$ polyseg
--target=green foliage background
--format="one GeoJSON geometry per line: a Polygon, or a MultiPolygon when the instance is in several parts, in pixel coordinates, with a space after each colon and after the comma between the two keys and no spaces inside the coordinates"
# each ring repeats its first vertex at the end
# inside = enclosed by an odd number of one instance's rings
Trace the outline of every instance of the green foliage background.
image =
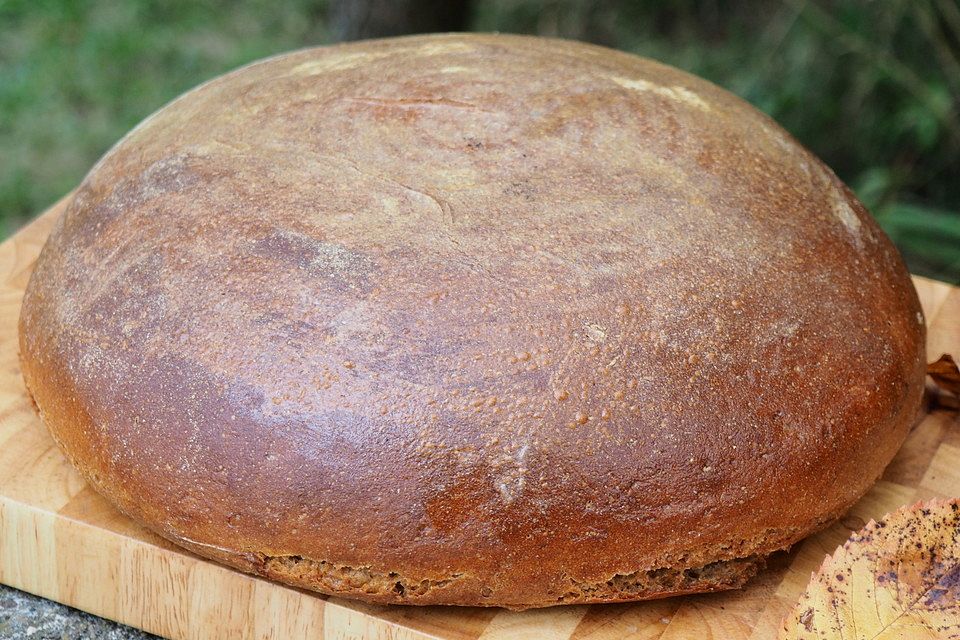
{"type": "MultiPolygon", "coordinates": [[[[473,30],[535,33],[585,39],[652,57],[696,73],[728,88],[770,114],[835,169],[860,196],[901,249],[912,271],[960,283],[960,6],[956,0],[791,0],[781,3],[758,0],[681,0],[670,3],[616,0],[476,0],[472,19],[473,30]]],[[[254,59],[294,48],[329,42],[324,1],[165,1],[0,0],[0,234],[6,235],[76,185],[96,159],[142,118],[197,83],[254,59]]]]}

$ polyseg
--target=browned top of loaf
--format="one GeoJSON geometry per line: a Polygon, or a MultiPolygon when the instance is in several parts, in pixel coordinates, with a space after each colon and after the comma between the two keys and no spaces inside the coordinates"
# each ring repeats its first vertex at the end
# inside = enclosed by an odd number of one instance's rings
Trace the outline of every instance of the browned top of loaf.
{"type": "Polygon", "coordinates": [[[659,566],[693,565],[780,548],[850,503],[877,477],[903,438],[922,385],[923,319],[905,268],[888,240],[836,175],[766,117],[714,85],[649,60],[579,43],[518,37],[457,35],[410,38],[306,50],[257,63],[204,85],[155,114],[114,148],[85,179],[42,254],[27,294],[22,321],[23,366],[51,429],[78,466],[121,507],[166,535],[230,553],[294,556],[444,581],[471,577],[494,601],[549,602],[568,580],[594,581],[659,566]]]}

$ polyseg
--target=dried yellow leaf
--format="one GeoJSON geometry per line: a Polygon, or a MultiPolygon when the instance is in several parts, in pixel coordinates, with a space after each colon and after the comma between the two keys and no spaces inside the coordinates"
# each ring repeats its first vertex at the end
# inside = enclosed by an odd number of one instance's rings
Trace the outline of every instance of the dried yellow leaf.
{"type": "Polygon", "coordinates": [[[833,554],[827,557],[792,611],[784,618],[779,636],[781,640],[804,639],[882,640],[907,639],[960,638],[960,499],[922,502],[886,515],[880,522],[871,521],[833,554]]]}

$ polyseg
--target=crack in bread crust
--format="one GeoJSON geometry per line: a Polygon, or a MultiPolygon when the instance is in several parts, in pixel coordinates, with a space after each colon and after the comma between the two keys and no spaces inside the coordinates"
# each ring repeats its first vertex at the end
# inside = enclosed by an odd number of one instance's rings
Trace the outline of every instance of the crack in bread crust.
{"type": "MultiPolygon", "coordinates": [[[[522,609],[560,604],[617,602],[660,598],[680,593],[699,593],[739,588],[766,565],[766,555],[756,555],[712,562],[698,567],[664,567],[616,574],[606,580],[593,582],[568,578],[569,589],[555,598],[534,603],[506,603],[489,601],[495,592],[483,584],[464,605],[478,606],[505,606],[512,609],[522,609]]],[[[443,579],[413,578],[394,572],[377,571],[369,567],[355,567],[296,556],[265,556],[258,554],[256,573],[307,589],[333,595],[362,596],[383,602],[426,605],[434,603],[444,597],[438,592],[459,582],[476,583],[467,574],[456,572],[443,579]]]]}
{"type": "Polygon", "coordinates": [[[463,573],[453,573],[446,579],[413,579],[401,576],[398,572],[380,572],[367,567],[354,567],[332,563],[321,560],[314,560],[293,555],[287,556],[263,557],[262,571],[266,575],[288,581],[299,583],[308,588],[329,593],[344,593],[361,592],[367,594],[392,595],[401,600],[415,600],[426,595],[429,591],[444,587],[455,582],[463,577],[463,573]]]}

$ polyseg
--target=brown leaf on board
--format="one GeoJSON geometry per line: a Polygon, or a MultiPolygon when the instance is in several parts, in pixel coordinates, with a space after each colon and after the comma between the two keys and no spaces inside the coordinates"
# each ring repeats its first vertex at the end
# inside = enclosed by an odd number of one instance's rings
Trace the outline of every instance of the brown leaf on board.
{"type": "Polygon", "coordinates": [[[846,640],[868,640],[960,638],[960,499],[934,500],[888,513],[880,522],[871,521],[826,559],[791,612],[783,620],[779,636],[780,640],[839,638],[846,640]]]}
{"type": "Polygon", "coordinates": [[[955,394],[960,395],[960,369],[950,354],[943,354],[938,360],[927,365],[927,373],[939,387],[955,394]]]}

